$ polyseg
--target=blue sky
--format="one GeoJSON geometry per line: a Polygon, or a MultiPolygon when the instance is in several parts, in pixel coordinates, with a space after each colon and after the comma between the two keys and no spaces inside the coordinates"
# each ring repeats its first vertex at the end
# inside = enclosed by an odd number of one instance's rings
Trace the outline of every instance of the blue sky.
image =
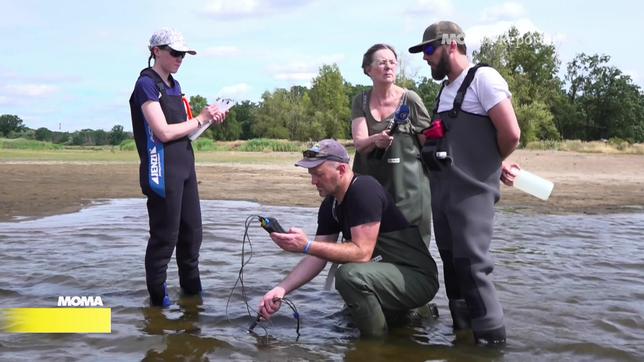
{"type": "Polygon", "coordinates": [[[0,114],[17,114],[29,128],[46,127],[53,130],[71,131],[86,128],[110,130],[116,123],[131,131],[128,101],[137,74],[147,63],[149,37],[158,28],[171,26],[183,33],[188,44],[199,52],[196,56],[187,56],[177,76],[187,96],[199,94],[212,101],[218,96],[258,101],[263,92],[298,85],[308,86],[322,64],[337,63],[345,79],[354,84],[371,84],[360,68],[362,54],[372,44],[382,42],[391,44],[398,50],[407,73],[418,77],[429,75],[429,69],[419,55],[410,55],[406,48],[420,41],[425,27],[438,20],[452,20],[463,26],[469,50],[476,49],[484,36],[492,37],[503,33],[513,24],[523,31],[538,31],[555,44],[564,70],[567,62],[580,52],[609,54],[611,63],[630,75],[639,86],[644,87],[643,50],[639,43],[632,43],[644,33],[642,4],[623,0],[606,1],[553,1],[389,0],[278,0],[86,1],[2,0],[0,15],[0,43],[4,47],[0,63],[0,114]]]}

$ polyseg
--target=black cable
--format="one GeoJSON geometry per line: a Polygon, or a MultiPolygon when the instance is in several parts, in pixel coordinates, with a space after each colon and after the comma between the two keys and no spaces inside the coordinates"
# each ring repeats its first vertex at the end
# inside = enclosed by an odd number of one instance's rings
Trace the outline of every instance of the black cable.
{"type": "MultiPolygon", "coordinates": [[[[297,323],[296,328],[296,332],[299,339],[300,334],[300,316],[294,303],[289,299],[285,297],[279,298],[275,297],[273,301],[279,301],[283,302],[290,307],[293,312],[293,316],[297,323]]],[[[249,327],[249,332],[252,332],[254,328],[258,325],[258,323],[262,321],[262,316],[258,313],[256,318],[249,327]]]]}
{"type": "Polygon", "coordinates": [[[288,305],[286,306],[289,306],[293,312],[293,316],[296,320],[297,321],[296,332],[299,339],[300,333],[300,316],[294,303],[289,299],[285,297],[283,297],[280,299],[288,305]]]}
{"type": "MultiPolygon", "coordinates": [[[[235,282],[227,299],[226,308],[226,317],[229,322],[228,312],[229,304],[235,289],[240,285],[242,298],[246,308],[248,316],[252,319],[252,315],[251,308],[249,304],[244,283],[244,267],[251,261],[253,254],[253,246],[248,232],[252,219],[255,218],[260,219],[261,215],[251,215],[246,218],[244,233],[242,241],[241,264],[236,281],[235,282]],[[249,253],[249,257],[245,260],[245,249],[246,241],[248,242],[250,250],[249,253]]],[[[296,329],[297,337],[299,340],[300,332],[300,316],[294,303],[289,299],[285,297],[279,299],[293,310],[293,316],[296,320],[297,324],[296,329]]],[[[262,321],[261,315],[258,313],[249,327],[248,331],[252,332],[255,327],[262,321]]],[[[265,327],[260,325],[267,335],[269,333],[265,327]]]]}
{"type": "Polygon", "coordinates": [[[242,242],[241,263],[237,278],[232,288],[227,300],[226,307],[226,316],[228,321],[230,321],[228,315],[228,310],[231,298],[234,292],[238,285],[241,285],[241,293],[243,301],[246,307],[249,318],[252,318],[252,314],[251,309],[248,303],[248,299],[246,293],[243,277],[244,268],[251,260],[253,255],[253,251],[252,242],[248,233],[248,228],[249,230],[251,220],[255,217],[259,217],[259,215],[251,215],[246,218],[245,224],[245,228],[242,242]],[[248,259],[245,259],[245,248],[246,242],[247,240],[250,248],[249,255],[248,259]]]}

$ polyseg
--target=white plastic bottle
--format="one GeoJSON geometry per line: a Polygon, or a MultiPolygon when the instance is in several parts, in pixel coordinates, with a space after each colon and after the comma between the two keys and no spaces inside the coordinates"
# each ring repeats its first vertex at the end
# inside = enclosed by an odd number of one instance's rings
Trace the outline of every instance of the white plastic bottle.
{"type": "Polygon", "coordinates": [[[513,169],[518,171],[514,181],[514,187],[545,201],[549,198],[554,186],[553,182],[547,180],[543,178],[525,170],[524,169],[513,169]]]}

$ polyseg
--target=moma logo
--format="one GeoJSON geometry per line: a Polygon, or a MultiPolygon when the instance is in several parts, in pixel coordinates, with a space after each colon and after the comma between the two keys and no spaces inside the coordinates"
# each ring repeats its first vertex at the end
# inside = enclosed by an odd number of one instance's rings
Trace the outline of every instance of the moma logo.
{"type": "Polygon", "coordinates": [[[100,296],[58,296],[58,307],[90,307],[103,306],[102,300],[100,296]]]}

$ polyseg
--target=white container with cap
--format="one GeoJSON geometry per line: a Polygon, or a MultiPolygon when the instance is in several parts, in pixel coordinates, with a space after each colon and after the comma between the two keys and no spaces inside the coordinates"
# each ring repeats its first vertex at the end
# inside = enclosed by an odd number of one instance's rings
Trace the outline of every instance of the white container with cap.
{"type": "Polygon", "coordinates": [[[549,181],[526,170],[513,168],[517,171],[514,182],[514,187],[545,201],[549,198],[554,186],[553,182],[549,181]]]}

